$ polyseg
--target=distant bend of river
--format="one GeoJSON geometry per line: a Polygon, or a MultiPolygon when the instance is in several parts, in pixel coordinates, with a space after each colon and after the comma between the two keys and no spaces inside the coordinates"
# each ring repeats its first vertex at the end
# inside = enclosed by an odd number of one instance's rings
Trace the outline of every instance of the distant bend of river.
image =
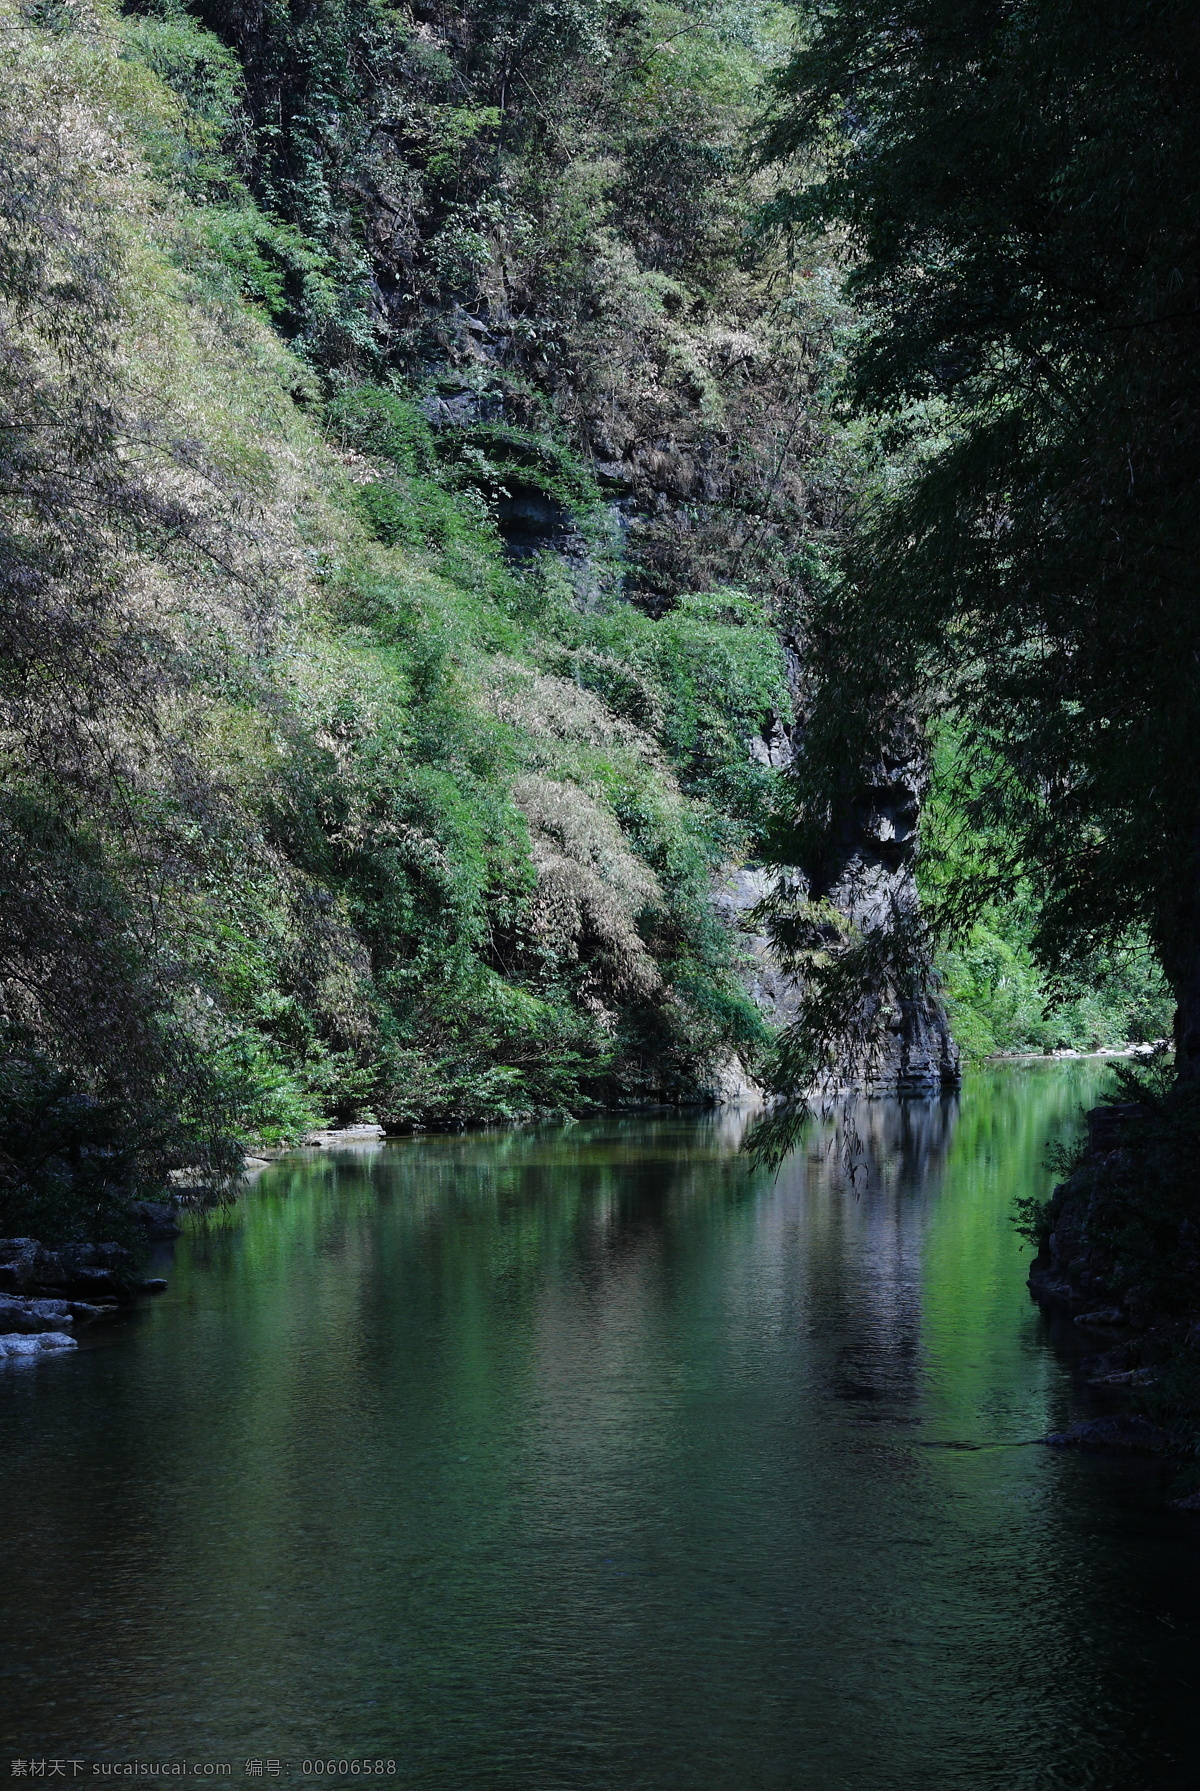
{"type": "Polygon", "coordinates": [[[831,1135],[816,1127],[777,1175],[748,1169],[734,1117],[612,1119],[559,1129],[421,1139],[281,1161],[226,1219],[199,1224],[176,1247],[168,1294],[70,1356],[11,1366],[0,1378],[1,1777],[13,1761],[65,1761],[63,1780],[130,1763],[228,1764],[232,1784],[321,1782],[376,1772],[390,1785],[460,1791],[1194,1791],[1200,1784],[1200,1526],[1157,1502],[1156,1468],[1053,1451],[1035,1441],[1070,1418],[1071,1374],[1023,1286],[1028,1256],[1009,1219],[1016,1195],[1046,1188],[1045,1139],[1069,1132],[1104,1078],[1101,1064],[1062,1063],[980,1072],[954,1103],[869,1104],[854,1172],[831,1135]]]}

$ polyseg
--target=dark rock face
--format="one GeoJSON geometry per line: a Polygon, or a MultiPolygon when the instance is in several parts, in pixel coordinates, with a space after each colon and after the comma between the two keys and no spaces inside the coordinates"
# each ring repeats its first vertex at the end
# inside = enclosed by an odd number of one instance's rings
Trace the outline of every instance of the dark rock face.
{"type": "MultiPolygon", "coordinates": [[[[64,1303],[124,1300],[132,1297],[137,1288],[132,1251],[115,1243],[73,1243],[50,1249],[33,1238],[0,1239],[0,1307],[15,1300],[50,1308],[65,1309],[64,1303]]],[[[179,1235],[171,1207],[147,1203],[152,1209],[146,1228],[150,1238],[167,1238],[179,1235]]]]}
{"type": "Polygon", "coordinates": [[[143,1227],[149,1241],[166,1241],[181,1235],[181,1229],[176,1220],[176,1208],[169,1202],[138,1201],[133,1205],[133,1215],[143,1227]]]}
{"type": "MultiPolygon", "coordinates": [[[[895,916],[916,915],[921,904],[914,876],[919,817],[927,780],[919,757],[898,754],[879,763],[834,822],[821,861],[809,868],[810,895],[815,901],[824,898],[863,931],[886,926],[895,916]]],[[[869,1092],[926,1095],[957,1089],[961,1078],[960,1058],[942,1004],[931,994],[913,997],[882,989],[867,1060],[852,1078],[869,1092]]]]}
{"type": "Polygon", "coordinates": [[[1045,1440],[1055,1445],[1128,1450],[1191,1457],[1200,1433],[1200,1230],[1197,1226],[1193,1111],[1188,1098],[1180,1106],[1170,1095],[1164,1103],[1106,1105],[1088,1114],[1089,1147],[1038,1219],[1044,1243],[1028,1274],[1031,1296],[1059,1321],[1060,1340],[1072,1333],[1097,1353],[1075,1363],[1091,1401],[1119,1399],[1126,1409],[1083,1421],[1045,1440]]]}
{"type": "MultiPolygon", "coordinates": [[[[896,761],[880,766],[874,781],[864,786],[832,830],[822,862],[806,869],[807,896],[827,900],[858,927],[868,929],[884,925],[896,914],[914,913],[919,905],[914,866],[923,779],[918,763],[896,761]]],[[[897,1094],[926,1097],[956,1090],[961,1078],[960,1057],[943,1007],[933,994],[915,998],[880,989],[865,1062],[845,1066],[845,1083],[873,1095],[897,1094]]],[[[731,874],[716,890],[713,905],[727,924],[740,930],[746,954],[746,983],[754,999],[775,1025],[786,1025],[796,1014],[802,993],[799,984],[779,965],[769,937],[752,918],[752,910],[772,891],[774,872],[745,866],[731,874]]],[[[784,769],[800,746],[800,731],[774,718],[751,749],[761,761],[784,769]]]]}
{"type": "Polygon", "coordinates": [[[1032,1263],[1027,1280],[1032,1295],[1044,1308],[1068,1314],[1083,1328],[1100,1330],[1134,1322],[1127,1304],[1127,1290],[1118,1285],[1108,1251],[1098,1247],[1093,1235],[1096,1206],[1102,1192],[1095,1177],[1123,1160],[1123,1140],[1128,1127],[1144,1117],[1147,1110],[1136,1102],[1101,1106],[1086,1113],[1089,1147],[1087,1160],[1054,1193],[1054,1221],[1044,1245],[1032,1263]]]}
{"type": "Polygon", "coordinates": [[[1106,1276],[1090,1263],[1083,1241],[1079,1214],[1065,1213],[1048,1239],[1046,1247],[1033,1261],[1027,1278],[1032,1296],[1044,1307],[1066,1313],[1088,1328],[1112,1327],[1127,1321],[1120,1307],[1113,1304],[1112,1292],[1106,1276]]]}
{"type": "Polygon", "coordinates": [[[496,523],[510,558],[519,561],[530,559],[538,552],[553,551],[570,556],[578,551],[578,532],[569,511],[534,485],[510,480],[504,495],[497,499],[495,506],[496,523]]]}
{"type": "MultiPolygon", "coordinates": [[[[420,407],[428,422],[435,428],[468,428],[476,424],[502,421],[504,412],[503,397],[497,392],[480,391],[468,385],[456,389],[450,388],[428,394],[422,401],[420,407]]],[[[476,328],[468,333],[473,341],[486,329],[475,319],[470,319],[476,328]]]]}
{"type": "Polygon", "coordinates": [[[959,1052],[951,1034],[944,1007],[931,997],[920,1000],[905,999],[885,1004],[875,1050],[863,1082],[868,1092],[926,1096],[952,1091],[959,1086],[961,1075],[959,1052]]]}
{"type": "Polygon", "coordinates": [[[1143,1104],[1135,1102],[1110,1104],[1092,1109],[1086,1114],[1089,1148],[1096,1155],[1120,1148],[1124,1133],[1130,1122],[1147,1117],[1148,1110],[1143,1104]]]}

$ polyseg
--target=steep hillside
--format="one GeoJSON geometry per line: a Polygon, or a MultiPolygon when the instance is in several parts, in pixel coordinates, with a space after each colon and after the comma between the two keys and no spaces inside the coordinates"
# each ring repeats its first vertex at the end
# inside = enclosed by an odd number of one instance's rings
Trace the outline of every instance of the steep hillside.
{"type": "Polygon", "coordinates": [[[768,1036],[709,897],[715,872],[755,852],[774,805],[770,747],[791,718],[779,603],[837,490],[835,474],[800,475],[820,444],[803,404],[829,336],[825,291],[743,240],[747,180],[735,144],[761,57],[759,14],[598,14],[611,37],[519,56],[498,15],[435,24],[377,8],[311,14],[302,29],[277,7],[211,16],[227,43],[173,4],[150,13],[8,6],[0,104],[2,378],[3,830],[3,1232],[111,1233],[120,1205],[183,1163],[231,1173],[246,1141],[292,1139],[322,1118],[376,1117],[393,1129],[577,1111],[591,1101],[700,1098],[733,1055],[751,1061],[768,1036]]]}

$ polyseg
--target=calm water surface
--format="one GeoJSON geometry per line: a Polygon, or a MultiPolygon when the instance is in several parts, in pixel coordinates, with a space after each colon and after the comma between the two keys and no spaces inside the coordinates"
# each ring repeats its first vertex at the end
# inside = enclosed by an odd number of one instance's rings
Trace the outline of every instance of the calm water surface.
{"type": "Polygon", "coordinates": [[[179,1243],[168,1295],[67,1359],[13,1367],[0,1378],[1,1741],[9,1758],[228,1761],[243,1785],[247,1760],[328,1758],[393,1757],[398,1785],[460,1790],[929,1791],[949,1787],[1134,1791],[1200,1787],[1200,1525],[1156,1506],[1158,1469],[1051,1452],[1033,1441],[1072,1415],[1070,1366],[1024,1293],[1026,1255],[1007,1218],[1015,1194],[1046,1185],[1039,1158],[1048,1132],[1070,1130],[1101,1073],[1083,1062],[978,1076],[957,1104],[872,1105],[862,1123],[867,1158],[850,1178],[840,1152],[815,1132],[777,1176],[747,1171],[732,1120],[628,1120],[551,1131],[413,1141],[279,1163],[230,1218],[179,1243]]]}

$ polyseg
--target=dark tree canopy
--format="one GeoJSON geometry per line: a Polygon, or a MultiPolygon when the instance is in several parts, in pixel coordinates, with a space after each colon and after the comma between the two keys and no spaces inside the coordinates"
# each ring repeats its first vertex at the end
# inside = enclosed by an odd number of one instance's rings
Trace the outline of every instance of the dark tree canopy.
{"type": "Polygon", "coordinates": [[[848,368],[850,402],[878,419],[889,465],[862,506],[841,579],[814,603],[807,812],[818,823],[851,767],[869,765],[905,714],[953,730],[965,817],[995,844],[948,893],[947,917],[960,919],[1025,874],[1042,895],[1041,952],[1052,963],[1137,925],[1148,927],[1180,1003],[1180,1070],[1200,1064],[1200,603],[1200,140],[1194,100],[1200,74],[1200,14],[1182,0],[835,0],[809,11],[805,43],[780,78],[769,152],[799,171],[779,217],[844,243],[850,290],[865,319],[848,368]]]}

